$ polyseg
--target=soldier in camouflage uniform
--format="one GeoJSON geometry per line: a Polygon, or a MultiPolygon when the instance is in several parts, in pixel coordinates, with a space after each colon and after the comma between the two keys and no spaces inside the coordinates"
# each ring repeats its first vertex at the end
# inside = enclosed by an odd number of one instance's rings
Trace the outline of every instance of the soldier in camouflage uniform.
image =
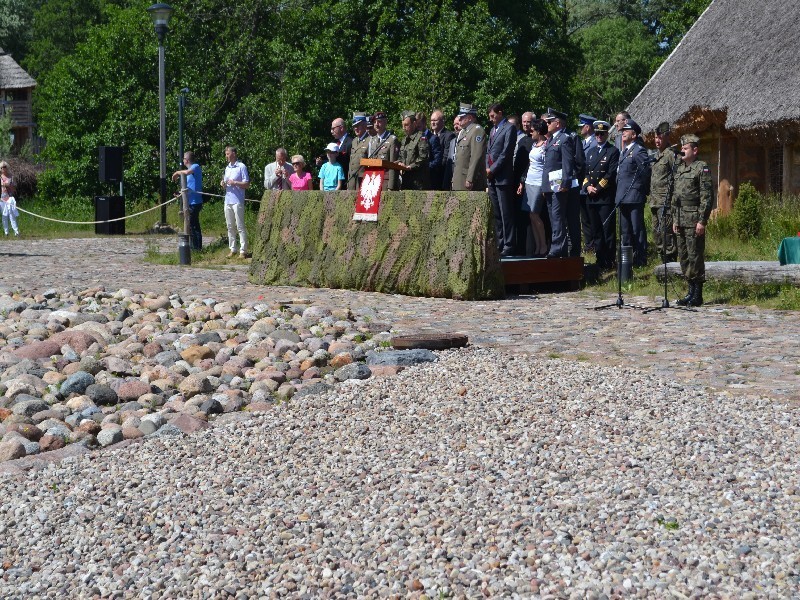
{"type": "Polygon", "coordinates": [[[367,132],[367,118],[365,113],[358,112],[353,114],[353,120],[352,124],[354,131],[354,138],[352,143],[349,163],[347,187],[348,190],[357,190],[360,186],[364,173],[364,167],[361,167],[360,162],[362,158],[366,158],[369,140],[367,132]]]}
{"type": "Polygon", "coordinates": [[[483,127],[477,123],[477,110],[470,104],[461,104],[459,111],[461,130],[453,143],[455,144],[452,183],[451,190],[456,191],[486,191],[485,159],[487,140],[483,127]]]}
{"type": "Polygon", "coordinates": [[[674,261],[676,257],[676,245],[673,227],[671,211],[664,208],[671,200],[666,197],[672,186],[670,180],[677,159],[675,153],[670,147],[669,134],[671,125],[667,122],[662,122],[655,130],[656,159],[651,168],[651,181],[649,201],[652,217],[653,239],[658,252],[665,254],[664,259],[669,262],[674,261]],[[663,243],[666,233],[666,245],[663,243]]]}
{"type": "Polygon", "coordinates": [[[429,142],[417,128],[416,116],[413,111],[405,111],[402,115],[402,125],[406,136],[400,147],[399,164],[406,168],[401,172],[401,190],[425,190],[430,189],[429,163],[430,159],[430,149],[429,142]]]}
{"type": "MultiPolygon", "coordinates": [[[[376,112],[373,119],[376,134],[368,139],[367,148],[367,158],[384,160],[392,162],[397,162],[399,155],[399,143],[395,135],[391,133],[386,129],[387,123],[387,115],[383,112],[376,112]]],[[[389,190],[399,190],[399,181],[398,172],[394,169],[387,169],[384,178],[382,188],[384,191],[389,190]]]]}
{"type": "Polygon", "coordinates": [[[683,157],[681,163],[676,170],[674,178],[674,189],[672,206],[673,230],[677,237],[677,247],[682,272],[688,283],[688,294],[676,302],[679,306],[699,306],[703,304],[702,291],[705,275],[704,255],[705,251],[705,230],[711,212],[713,201],[713,192],[711,175],[707,163],[697,160],[699,139],[695,134],[688,134],[681,138],[683,157]]]}

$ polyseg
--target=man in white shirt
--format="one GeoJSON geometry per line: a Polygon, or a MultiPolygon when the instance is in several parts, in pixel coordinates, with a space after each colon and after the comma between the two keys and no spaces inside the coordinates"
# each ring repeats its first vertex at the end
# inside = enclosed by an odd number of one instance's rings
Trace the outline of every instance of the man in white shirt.
{"type": "Polygon", "coordinates": [[[247,251],[247,239],[244,221],[245,192],[250,186],[249,174],[245,165],[237,160],[237,149],[232,146],[226,146],[225,155],[228,162],[220,186],[225,189],[225,204],[224,208],[229,242],[229,251],[228,258],[234,257],[236,253],[236,235],[238,231],[240,258],[245,258],[247,251]]]}
{"type": "Polygon", "coordinates": [[[288,178],[295,172],[292,166],[288,161],[288,152],[283,148],[278,148],[275,153],[275,162],[266,165],[264,172],[264,187],[268,190],[291,190],[291,185],[288,178]]]}

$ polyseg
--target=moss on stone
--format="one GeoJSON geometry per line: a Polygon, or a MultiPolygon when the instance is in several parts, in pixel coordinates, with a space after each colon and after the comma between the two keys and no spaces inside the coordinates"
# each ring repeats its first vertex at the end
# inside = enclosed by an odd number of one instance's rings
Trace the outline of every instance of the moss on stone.
{"type": "Polygon", "coordinates": [[[256,284],[340,288],[412,295],[466,299],[487,299],[504,297],[504,286],[495,242],[491,207],[486,193],[411,191],[382,193],[379,222],[353,221],[356,192],[268,192],[264,195],[257,223],[250,274],[250,281],[256,284]]]}

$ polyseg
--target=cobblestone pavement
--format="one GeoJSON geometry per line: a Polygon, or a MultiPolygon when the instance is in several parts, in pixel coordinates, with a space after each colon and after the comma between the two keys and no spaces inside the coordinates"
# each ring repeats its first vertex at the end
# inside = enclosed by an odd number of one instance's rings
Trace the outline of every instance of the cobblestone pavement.
{"type": "MultiPolygon", "coordinates": [[[[328,306],[370,307],[402,333],[429,331],[467,333],[472,344],[506,348],[539,355],[611,365],[631,365],[657,376],[690,382],[732,394],[763,395],[794,401],[800,394],[800,313],[728,306],[703,307],[695,313],[671,310],[643,314],[638,310],[592,310],[596,306],[616,299],[580,292],[516,297],[501,301],[470,302],[340,290],[256,286],[247,281],[247,266],[237,260],[220,269],[154,265],[143,262],[147,243],[154,243],[165,250],[178,248],[173,236],[44,240],[4,240],[0,242],[0,290],[42,291],[49,288],[85,288],[101,285],[110,290],[123,287],[159,293],[178,292],[185,298],[195,295],[233,301],[306,299],[328,306]]],[[[657,306],[660,299],[639,297],[625,299],[642,306],[657,306]]]]}

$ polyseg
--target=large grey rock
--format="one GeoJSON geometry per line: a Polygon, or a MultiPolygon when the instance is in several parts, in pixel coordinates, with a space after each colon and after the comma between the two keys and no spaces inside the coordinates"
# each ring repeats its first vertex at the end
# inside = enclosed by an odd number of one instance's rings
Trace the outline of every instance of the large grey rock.
{"type": "Polygon", "coordinates": [[[95,383],[95,377],[86,371],[77,371],[71,375],[62,383],[59,392],[66,397],[73,393],[84,394],[85,390],[91,385],[95,383]]]}
{"type": "Polygon", "coordinates": [[[158,353],[153,359],[157,364],[168,367],[174,365],[177,361],[181,360],[181,356],[177,351],[173,350],[169,350],[162,352],[158,353]]]}
{"type": "Polygon", "coordinates": [[[99,406],[108,406],[116,404],[118,400],[117,393],[109,386],[101,384],[92,384],[86,388],[85,393],[93,402],[99,406]]]}
{"type": "MultiPolygon", "coordinates": [[[[298,391],[296,393],[294,397],[299,398],[312,395],[325,393],[333,389],[333,386],[322,382],[316,382],[311,384],[305,385],[298,391]]],[[[255,393],[254,395],[254,402],[255,400],[255,393]]]]}
{"type": "Polygon", "coordinates": [[[301,340],[300,336],[296,333],[292,331],[279,329],[269,333],[268,337],[272,338],[275,341],[281,340],[285,340],[296,343],[299,343],[301,340]]]}
{"type": "Polygon", "coordinates": [[[15,403],[12,409],[13,414],[27,417],[31,417],[38,412],[49,409],[49,405],[44,400],[38,399],[33,399],[15,403]]]}
{"type": "Polygon", "coordinates": [[[219,335],[216,331],[212,331],[208,332],[197,333],[195,337],[198,345],[205,345],[211,342],[216,342],[218,343],[222,341],[219,335]]]}
{"type": "Polygon", "coordinates": [[[366,360],[368,365],[407,366],[411,366],[430,362],[434,362],[438,360],[437,355],[430,350],[420,349],[413,349],[411,350],[393,350],[382,352],[371,351],[367,353],[366,360]]]}
{"type": "Polygon", "coordinates": [[[21,458],[25,456],[25,445],[18,439],[10,439],[1,443],[0,444],[0,462],[21,458]]]}
{"type": "Polygon", "coordinates": [[[362,363],[350,363],[338,369],[334,373],[334,377],[339,381],[343,381],[351,379],[366,379],[370,377],[372,373],[368,366],[362,363]]]}
{"type": "Polygon", "coordinates": [[[97,440],[100,446],[105,447],[123,441],[123,434],[121,428],[108,428],[100,431],[97,435],[97,440]]]}

